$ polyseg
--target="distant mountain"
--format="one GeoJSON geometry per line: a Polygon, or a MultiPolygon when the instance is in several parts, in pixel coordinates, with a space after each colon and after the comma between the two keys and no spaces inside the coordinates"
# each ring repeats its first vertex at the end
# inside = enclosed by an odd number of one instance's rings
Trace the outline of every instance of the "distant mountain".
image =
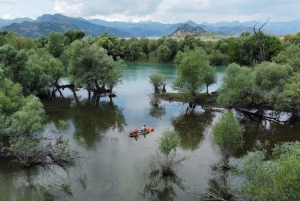
{"type": "Polygon", "coordinates": [[[157,22],[148,21],[136,22],[138,23],[130,22],[122,22],[116,21],[110,22],[102,20],[96,19],[87,20],[89,21],[89,22],[100,25],[114,28],[128,32],[132,34],[137,37],[143,37],[141,36],[150,37],[160,37],[169,34],[174,31],[175,31],[178,26],[182,24],[181,23],[175,24],[165,24],[157,22]]]}
{"type": "Polygon", "coordinates": [[[16,23],[20,23],[26,21],[34,21],[30,18],[16,18],[12,20],[10,19],[1,19],[0,17],[0,28],[4,26],[11,25],[9,24],[16,23]]]}
{"type": "Polygon", "coordinates": [[[206,32],[202,27],[198,26],[195,27],[190,25],[190,24],[194,24],[193,22],[189,21],[188,22],[181,25],[172,33],[168,36],[170,37],[177,38],[182,38],[186,36],[187,35],[196,36],[202,33],[206,32]]]}
{"type": "MultiPolygon", "coordinates": [[[[62,33],[70,29],[73,30],[80,30],[84,31],[86,35],[91,35],[94,37],[102,34],[106,32],[109,34],[114,34],[119,37],[129,37],[133,36],[140,37],[144,36],[147,37],[159,37],[166,36],[177,33],[180,35],[190,32],[190,34],[198,32],[211,32],[220,35],[239,35],[243,32],[248,31],[253,34],[253,28],[255,25],[257,29],[265,22],[254,21],[244,22],[242,23],[238,21],[228,22],[206,23],[198,24],[190,20],[183,23],[166,24],[158,22],[147,21],[137,22],[124,22],[116,21],[112,22],[96,19],[87,20],[83,18],[73,18],[58,14],[52,15],[46,14],[35,20],[28,18],[19,18],[12,20],[8,20],[0,19],[0,27],[9,31],[13,31],[28,37],[38,38],[41,34],[48,36],[51,31],[59,32],[62,33]]],[[[296,20],[289,22],[268,22],[262,29],[265,33],[277,35],[293,34],[300,30],[300,20],[296,20]]]]}
{"type": "MultiPolygon", "coordinates": [[[[293,20],[295,21],[285,22],[267,22],[263,28],[261,29],[266,33],[275,35],[279,35],[294,34],[300,31],[300,20],[293,20]]],[[[213,24],[203,23],[199,25],[201,25],[208,26],[216,28],[227,27],[235,27],[242,26],[247,27],[247,29],[251,28],[253,33],[253,29],[254,25],[258,30],[265,22],[257,21],[239,22],[240,21],[226,22],[222,21],[224,22],[211,23],[213,24]]]]}
{"type": "Polygon", "coordinates": [[[34,21],[30,22],[13,23],[7,26],[2,27],[2,29],[15,32],[27,37],[38,38],[41,34],[48,36],[52,30],[53,31],[63,33],[68,30],[80,30],[84,31],[86,35],[92,35],[93,37],[104,34],[106,32],[109,34],[114,34],[119,37],[129,37],[133,34],[113,28],[108,27],[94,24],[87,21],[82,18],[82,19],[67,17],[63,15],[59,14],[52,15],[46,14],[34,21]]]}

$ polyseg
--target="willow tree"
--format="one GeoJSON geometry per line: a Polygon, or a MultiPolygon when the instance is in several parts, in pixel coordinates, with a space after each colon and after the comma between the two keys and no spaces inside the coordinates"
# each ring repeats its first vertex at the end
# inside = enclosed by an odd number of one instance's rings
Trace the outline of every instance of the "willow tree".
{"type": "Polygon", "coordinates": [[[177,76],[173,83],[172,88],[184,94],[185,98],[189,101],[190,108],[195,105],[196,93],[201,91],[204,86],[204,80],[205,74],[208,70],[210,68],[209,63],[208,57],[203,49],[198,48],[194,50],[186,50],[183,52],[179,51],[176,56],[174,61],[178,65],[177,76]]]}
{"type": "Polygon", "coordinates": [[[106,83],[108,88],[110,92],[109,97],[112,97],[113,95],[113,88],[118,84],[122,82],[122,79],[124,71],[126,65],[124,64],[123,64],[122,60],[117,60],[119,61],[114,61],[113,66],[109,69],[106,77],[106,83]]]}
{"type": "Polygon", "coordinates": [[[114,63],[113,58],[107,55],[107,51],[97,45],[94,41],[91,36],[87,36],[81,40],[77,40],[73,42],[70,46],[70,50],[69,54],[70,56],[70,60],[69,64],[68,71],[71,76],[71,82],[77,85],[84,86],[89,92],[91,91],[102,92],[106,84],[107,76],[109,72],[113,67],[114,63]]]}
{"type": "Polygon", "coordinates": [[[159,87],[165,84],[166,79],[167,78],[162,75],[158,74],[152,74],[148,77],[150,78],[150,82],[153,86],[155,90],[156,93],[160,92],[159,91],[159,87]]]}

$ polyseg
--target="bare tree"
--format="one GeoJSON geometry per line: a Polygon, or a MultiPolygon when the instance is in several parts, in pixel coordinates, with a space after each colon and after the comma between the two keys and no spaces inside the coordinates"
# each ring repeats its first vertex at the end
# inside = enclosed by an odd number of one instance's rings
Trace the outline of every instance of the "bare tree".
{"type": "Polygon", "coordinates": [[[261,62],[265,61],[265,51],[264,42],[261,37],[261,29],[268,23],[269,17],[268,17],[267,21],[263,24],[261,26],[258,30],[258,31],[257,33],[256,28],[257,22],[253,28],[255,36],[256,36],[256,39],[258,43],[260,50],[260,62],[263,63],[261,62]]]}

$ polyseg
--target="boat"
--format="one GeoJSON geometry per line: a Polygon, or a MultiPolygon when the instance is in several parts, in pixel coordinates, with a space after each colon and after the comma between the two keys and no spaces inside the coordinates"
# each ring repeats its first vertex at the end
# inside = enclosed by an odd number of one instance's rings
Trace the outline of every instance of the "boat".
{"type": "Polygon", "coordinates": [[[142,131],[142,130],[137,132],[137,133],[130,132],[128,136],[131,137],[136,137],[140,135],[144,135],[149,134],[149,133],[154,131],[154,127],[148,127],[150,128],[146,128],[146,131],[142,131]]]}

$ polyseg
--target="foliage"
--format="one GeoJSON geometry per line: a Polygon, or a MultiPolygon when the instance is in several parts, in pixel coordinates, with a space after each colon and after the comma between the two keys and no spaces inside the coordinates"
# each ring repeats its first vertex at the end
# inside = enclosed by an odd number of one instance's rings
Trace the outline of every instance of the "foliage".
{"type": "Polygon", "coordinates": [[[243,130],[243,126],[241,126],[231,111],[222,114],[222,115],[219,121],[213,126],[212,131],[213,129],[212,142],[213,144],[218,146],[219,147],[219,151],[226,163],[227,161],[229,156],[230,157],[238,148],[242,147],[243,143],[242,136],[243,130]]]}
{"type": "Polygon", "coordinates": [[[8,125],[7,132],[15,135],[22,136],[27,136],[31,135],[35,133],[40,133],[43,129],[42,122],[45,118],[45,112],[42,104],[38,98],[32,95],[31,95],[24,100],[25,104],[16,112],[12,114],[8,125]]]}
{"type": "Polygon", "coordinates": [[[171,152],[172,151],[176,152],[176,149],[180,143],[180,137],[179,137],[177,132],[169,129],[164,131],[163,136],[160,140],[159,143],[159,150],[166,156],[168,156],[171,152]]]}
{"type": "Polygon", "coordinates": [[[122,82],[123,73],[126,66],[123,62],[122,60],[117,60],[119,61],[114,61],[112,68],[108,69],[108,70],[106,78],[106,83],[108,87],[109,90],[110,88],[110,93],[111,95],[113,91],[112,91],[113,89],[117,84],[122,82]]]}
{"type": "Polygon", "coordinates": [[[252,99],[248,100],[249,96],[251,99],[256,93],[256,88],[254,80],[254,75],[253,70],[249,68],[241,67],[237,64],[232,63],[234,64],[230,64],[226,70],[225,74],[223,78],[221,86],[218,90],[218,94],[219,94],[217,101],[220,103],[230,105],[239,105],[251,103],[252,99]]]}
{"type": "Polygon", "coordinates": [[[291,45],[287,47],[283,50],[275,57],[272,58],[272,61],[281,64],[288,64],[293,68],[295,72],[299,72],[300,70],[300,44],[296,45],[295,44],[291,44],[291,45]]]}
{"type": "MultiPolygon", "coordinates": [[[[253,66],[262,62],[261,58],[259,45],[255,35],[251,34],[253,35],[244,34],[239,37],[237,37],[228,39],[228,54],[229,60],[230,62],[234,62],[240,65],[247,66],[253,66]]],[[[275,57],[282,49],[283,51],[283,46],[281,42],[277,37],[265,34],[261,32],[257,34],[260,34],[261,40],[264,48],[265,60],[263,61],[271,61],[272,57],[275,57]]]]}
{"type": "Polygon", "coordinates": [[[155,88],[155,92],[156,91],[160,90],[158,88],[164,84],[166,80],[166,77],[162,76],[164,75],[156,74],[152,74],[148,77],[150,78],[150,82],[153,86],[155,88]]]}
{"type": "Polygon", "coordinates": [[[258,93],[261,100],[268,102],[268,104],[273,105],[277,102],[278,96],[283,90],[284,86],[287,82],[292,74],[292,69],[289,65],[283,64],[279,64],[268,62],[264,62],[254,67],[255,79],[255,83],[257,87],[257,93],[258,93]]]}
{"type": "Polygon", "coordinates": [[[271,160],[265,161],[266,157],[266,153],[262,151],[251,152],[247,154],[244,164],[242,167],[240,174],[244,177],[245,181],[242,186],[238,187],[238,193],[240,194],[241,198],[254,200],[296,200],[300,199],[300,175],[299,177],[300,165],[299,160],[300,142],[287,142],[275,146],[273,154],[271,160]]]}
{"type": "Polygon", "coordinates": [[[206,86],[207,95],[209,93],[208,91],[208,87],[213,84],[217,82],[217,78],[215,69],[213,67],[209,67],[205,73],[204,71],[204,78],[203,76],[204,82],[204,83],[206,86]]]}
{"type": "Polygon", "coordinates": [[[295,109],[300,109],[300,73],[298,72],[287,81],[284,86],[282,93],[279,94],[278,100],[275,105],[275,108],[278,109],[284,110],[295,109]]]}
{"type": "Polygon", "coordinates": [[[186,160],[183,158],[177,161],[175,161],[176,155],[176,149],[179,145],[181,140],[177,132],[173,130],[168,129],[163,132],[163,137],[159,140],[158,145],[158,150],[160,151],[157,151],[156,156],[151,156],[150,162],[150,166],[152,173],[150,174],[156,175],[161,172],[162,176],[175,176],[174,169],[182,160],[186,160]]]}
{"type": "Polygon", "coordinates": [[[211,65],[225,65],[227,64],[227,60],[226,56],[222,53],[221,52],[220,50],[212,50],[212,51],[209,55],[209,60],[211,65]]]}
{"type": "Polygon", "coordinates": [[[113,66],[113,59],[107,55],[107,53],[105,49],[99,47],[89,35],[81,40],[77,40],[73,42],[70,46],[70,63],[68,68],[68,72],[71,76],[71,81],[78,85],[83,86],[88,90],[95,90],[99,91],[101,85],[105,85],[107,80],[106,76],[109,71],[113,66]]]}
{"type": "Polygon", "coordinates": [[[206,54],[203,49],[197,49],[192,51],[187,49],[185,52],[178,52],[175,58],[175,62],[178,66],[177,75],[175,80],[172,86],[173,89],[185,94],[185,96],[190,102],[194,102],[197,91],[198,92],[203,88],[204,84],[204,80],[205,74],[210,67],[206,54]]]}
{"type": "Polygon", "coordinates": [[[65,42],[65,36],[63,34],[57,33],[52,31],[49,36],[48,41],[48,47],[49,53],[53,55],[55,58],[59,58],[62,54],[65,48],[64,44],[65,42]]]}

